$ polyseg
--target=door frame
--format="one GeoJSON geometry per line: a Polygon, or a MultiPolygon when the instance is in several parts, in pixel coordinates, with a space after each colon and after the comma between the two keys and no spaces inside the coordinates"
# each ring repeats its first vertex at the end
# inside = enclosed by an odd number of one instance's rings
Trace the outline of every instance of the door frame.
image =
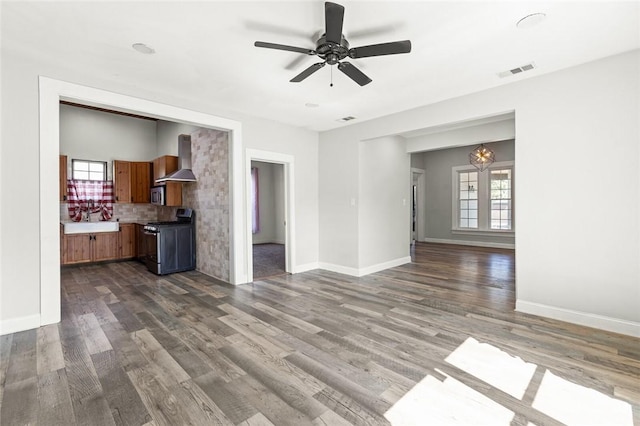
{"type": "Polygon", "coordinates": [[[59,100],[65,100],[145,115],[169,121],[174,121],[207,128],[211,128],[229,132],[229,144],[230,238],[230,280],[232,284],[247,283],[247,263],[244,233],[246,232],[243,195],[244,188],[243,183],[244,177],[242,163],[243,142],[241,122],[162,103],[40,76],[39,81],[39,113],[40,219],[40,251],[39,255],[40,267],[40,312],[21,324],[20,329],[27,329],[60,322],[61,318],[60,273],[60,245],[59,172],[59,128],[60,124],[59,109],[59,100]]]}
{"type": "MultiPolygon", "coordinates": [[[[424,241],[426,237],[425,227],[426,227],[425,219],[426,207],[425,200],[426,202],[425,191],[425,170],[423,169],[412,167],[410,173],[411,173],[410,182],[411,187],[413,187],[415,181],[416,189],[416,232],[415,230],[416,237],[416,241],[424,241]],[[417,175],[417,179],[415,179],[415,175],[417,175]]],[[[409,214],[412,215],[411,208],[412,206],[409,206],[409,214]]]]}
{"type": "Polygon", "coordinates": [[[267,163],[279,164],[283,165],[284,183],[285,247],[285,272],[290,273],[295,273],[294,269],[295,261],[295,239],[294,164],[294,156],[276,152],[252,149],[246,149],[244,174],[245,178],[245,219],[246,229],[245,234],[247,237],[245,244],[247,250],[245,256],[248,265],[247,272],[247,282],[253,282],[253,245],[252,222],[251,195],[251,162],[255,161],[267,163]]]}

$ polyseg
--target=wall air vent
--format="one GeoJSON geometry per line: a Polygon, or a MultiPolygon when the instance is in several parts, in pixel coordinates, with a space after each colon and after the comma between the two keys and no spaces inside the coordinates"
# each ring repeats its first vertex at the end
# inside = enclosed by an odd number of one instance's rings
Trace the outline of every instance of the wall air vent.
{"type": "Polygon", "coordinates": [[[497,75],[502,78],[510,76],[517,74],[534,69],[535,68],[537,67],[535,65],[532,61],[531,63],[517,67],[507,71],[505,71],[501,72],[497,75]]]}
{"type": "Polygon", "coordinates": [[[351,116],[348,116],[335,120],[341,122],[345,122],[350,121],[355,119],[355,117],[351,116]]]}

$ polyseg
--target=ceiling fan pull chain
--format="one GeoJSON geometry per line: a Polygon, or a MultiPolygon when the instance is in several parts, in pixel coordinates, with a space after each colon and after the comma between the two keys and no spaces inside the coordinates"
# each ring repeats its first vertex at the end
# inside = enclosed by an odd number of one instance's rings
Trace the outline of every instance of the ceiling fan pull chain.
{"type": "Polygon", "coordinates": [[[333,87],[333,67],[331,67],[330,70],[330,87],[333,87]]]}

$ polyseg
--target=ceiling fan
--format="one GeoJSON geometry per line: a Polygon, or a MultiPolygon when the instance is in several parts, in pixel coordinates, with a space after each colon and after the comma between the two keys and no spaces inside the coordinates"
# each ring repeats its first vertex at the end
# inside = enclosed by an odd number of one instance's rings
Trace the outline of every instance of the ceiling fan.
{"type": "Polygon", "coordinates": [[[337,65],[338,69],[361,86],[368,85],[372,80],[355,66],[349,62],[343,60],[347,58],[357,59],[367,57],[407,53],[411,52],[411,42],[407,40],[384,43],[351,48],[342,33],[344,14],[344,7],[338,4],[330,2],[325,2],[325,32],[317,41],[315,49],[311,49],[259,41],[253,43],[257,47],[289,51],[310,55],[315,55],[324,60],[310,66],[289,81],[292,82],[301,82],[327,64],[332,65],[337,65]]]}

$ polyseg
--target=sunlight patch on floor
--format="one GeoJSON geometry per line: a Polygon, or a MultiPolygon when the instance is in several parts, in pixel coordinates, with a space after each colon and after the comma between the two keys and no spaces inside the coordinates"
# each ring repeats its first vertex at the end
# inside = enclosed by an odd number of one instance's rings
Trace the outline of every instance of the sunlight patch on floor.
{"type": "Polygon", "coordinates": [[[544,375],[540,386],[532,405],[536,409],[568,425],[604,425],[633,426],[633,414],[631,405],[623,401],[612,398],[597,391],[571,382],[555,375],[547,370],[544,375]]]}
{"type": "MultiPolygon", "coordinates": [[[[566,425],[600,425],[633,426],[633,412],[631,404],[608,396],[596,390],[571,382],[545,370],[541,381],[533,380],[538,365],[529,363],[494,346],[469,337],[445,359],[447,363],[495,388],[505,392],[521,402],[528,389],[531,396],[535,395],[531,408],[566,425]]],[[[425,377],[403,396],[384,414],[393,426],[430,425],[510,425],[515,416],[514,412],[448,374],[436,369],[445,378],[441,380],[431,375],[425,377]]],[[[536,426],[529,421],[527,426],[536,426]]]]}
{"type": "Polygon", "coordinates": [[[451,377],[441,381],[432,376],[426,376],[385,413],[385,418],[395,426],[406,426],[431,424],[438,425],[476,425],[509,426],[514,413],[487,397],[451,377]]]}
{"type": "Polygon", "coordinates": [[[479,342],[473,338],[469,337],[444,360],[449,363],[518,399],[522,398],[537,368],[536,364],[528,363],[517,357],[512,356],[505,352],[489,344],[479,342]]]}

